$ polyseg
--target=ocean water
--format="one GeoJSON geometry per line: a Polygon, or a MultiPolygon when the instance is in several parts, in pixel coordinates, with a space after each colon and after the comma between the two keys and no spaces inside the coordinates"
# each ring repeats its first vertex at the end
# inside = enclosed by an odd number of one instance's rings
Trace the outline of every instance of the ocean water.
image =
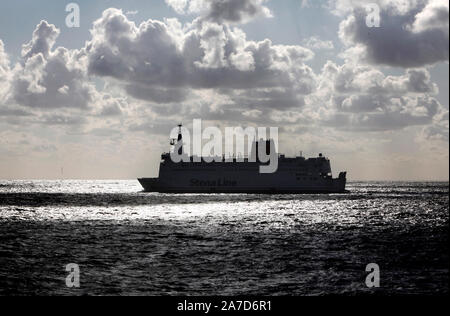
{"type": "Polygon", "coordinates": [[[349,182],[347,194],[299,195],[194,194],[178,195],[143,193],[137,181],[5,181],[0,181],[0,295],[324,295],[329,294],[362,295],[449,294],[449,183],[414,182],[349,182]],[[365,283],[368,263],[377,263],[380,268],[380,288],[368,288],[365,283]],[[80,288],[66,287],[66,266],[74,262],[80,267],[80,288]]]}

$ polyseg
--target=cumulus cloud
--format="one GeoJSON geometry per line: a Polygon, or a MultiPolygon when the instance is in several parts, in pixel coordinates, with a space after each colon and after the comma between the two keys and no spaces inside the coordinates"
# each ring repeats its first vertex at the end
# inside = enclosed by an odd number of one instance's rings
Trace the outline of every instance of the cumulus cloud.
{"type": "Polygon", "coordinates": [[[33,31],[32,40],[26,44],[23,45],[22,52],[22,56],[24,60],[27,60],[35,55],[39,53],[43,54],[44,58],[48,57],[55,42],[60,32],[55,25],[51,24],[44,20],[43,20],[35,27],[37,28],[33,31]]]}
{"type": "Polygon", "coordinates": [[[15,66],[12,77],[11,86],[12,93],[9,102],[33,108],[74,108],[87,109],[90,102],[94,101],[97,96],[94,86],[87,80],[86,73],[76,50],[69,50],[63,47],[52,49],[58,35],[59,31],[55,26],[45,21],[41,21],[37,26],[33,33],[31,41],[24,45],[22,51],[22,58],[19,63],[15,66]]]}
{"type": "Polygon", "coordinates": [[[36,27],[29,42],[23,45],[21,57],[11,68],[1,40],[0,44],[0,116],[8,117],[7,122],[11,124],[28,124],[67,125],[71,126],[84,124],[88,122],[88,117],[93,117],[98,113],[102,116],[118,116],[126,105],[126,101],[122,98],[113,97],[105,92],[99,92],[94,84],[88,76],[86,60],[86,56],[82,50],[70,49],[63,47],[53,47],[60,32],[55,26],[43,20],[36,27]]]}
{"type": "MultiPolygon", "coordinates": [[[[35,122],[50,125],[67,125],[88,124],[89,118],[110,120],[130,114],[127,97],[138,105],[134,108],[138,116],[124,122],[130,131],[145,131],[148,125],[160,126],[154,122],[164,118],[167,126],[174,116],[199,117],[210,120],[255,122],[262,124],[285,124],[286,128],[302,126],[330,126],[337,129],[361,131],[378,131],[393,130],[415,125],[436,125],[443,112],[442,106],[435,98],[439,88],[432,81],[428,70],[422,67],[408,68],[402,75],[386,75],[377,67],[348,61],[341,65],[329,61],[317,75],[306,63],[315,56],[311,49],[332,49],[333,43],[314,37],[305,40],[303,45],[274,45],[271,40],[251,41],[241,29],[209,19],[198,19],[183,25],[177,19],[148,20],[137,25],[120,10],[108,8],[93,24],[90,38],[83,48],[71,50],[61,47],[53,48],[60,30],[44,20],[37,26],[30,41],[22,47],[22,57],[12,69],[0,41],[0,71],[5,74],[0,80],[8,80],[8,104],[0,109],[2,117],[27,116],[33,111],[42,113],[35,122]],[[114,93],[98,92],[91,78],[102,79],[113,86],[114,93]],[[140,113],[140,106],[149,110],[140,113]],[[83,118],[82,112],[88,114],[88,119],[83,118]]],[[[411,7],[394,10],[392,16],[409,14],[411,7]]],[[[424,21],[418,27],[410,23],[410,33],[423,32],[424,21]]],[[[427,19],[414,14],[414,21],[427,19]]],[[[354,16],[357,9],[345,13],[354,16]]],[[[192,2],[186,1],[185,9],[192,2]]],[[[425,4],[420,12],[425,12],[425,4]]]]}
{"type": "Polygon", "coordinates": [[[344,130],[365,131],[380,131],[401,129],[408,126],[431,124],[436,117],[440,115],[444,110],[442,106],[433,96],[439,92],[437,86],[431,82],[429,72],[425,69],[408,69],[403,75],[395,76],[386,76],[380,71],[372,67],[349,63],[339,66],[329,61],[324,67],[320,76],[318,92],[314,97],[317,103],[318,99],[324,105],[311,111],[311,116],[329,126],[344,130]]]}
{"type": "MultiPolygon", "coordinates": [[[[311,50],[300,46],[275,45],[269,40],[257,42],[247,40],[244,32],[237,28],[232,28],[226,25],[196,20],[191,24],[184,26],[173,20],[160,21],[148,20],[137,26],[118,9],[107,9],[101,18],[94,22],[91,39],[86,45],[84,51],[88,59],[89,74],[106,78],[112,78],[124,85],[127,92],[135,98],[161,103],[181,102],[189,96],[187,89],[199,90],[204,89],[236,90],[249,92],[260,89],[284,89],[291,92],[292,104],[298,99],[301,106],[301,95],[312,93],[315,78],[314,71],[304,63],[314,56],[311,50]]],[[[269,102],[271,106],[277,107],[276,102],[269,102]]]]}
{"type": "Polygon", "coordinates": [[[445,142],[448,149],[449,135],[449,110],[443,112],[436,116],[435,121],[433,125],[429,125],[424,127],[419,135],[419,140],[426,141],[436,141],[445,142]]]}
{"type": "Polygon", "coordinates": [[[351,64],[347,63],[341,66],[340,67],[330,62],[324,67],[326,76],[330,76],[327,78],[334,78],[334,91],[340,93],[358,93],[377,94],[386,96],[395,95],[399,95],[411,93],[425,93],[436,94],[438,91],[437,85],[431,81],[429,72],[425,69],[408,69],[404,75],[396,76],[386,76],[379,70],[369,66],[351,64]]]}
{"type": "MultiPolygon", "coordinates": [[[[23,45],[22,52],[22,57],[10,72],[10,93],[5,103],[13,107],[25,107],[35,110],[39,109],[45,111],[57,109],[63,111],[69,109],[89,113],[103,107],[111,107],[111,103],[117,102],[112,97],[105,97],[104,93],[98,92],[95,86],[88,77],[86,62],[86,57],[81,50],[70,50],[64,47],[53,48],[60,31],[56,26],[43,20],[37,25],[29,42],[23,45]]],[[[67,118],[56,113],[58,119],[40,120],[46,123],[69,124],[82,123],[86,120],[67,118]]],[[[113,113],[110,109],[107,113],[113,113]]]]}
{"type": "Polygon", "coordinates": [[[245,23],[257,17],[272,17],[272,14],[269,8],[264,5],[265,0],[166,0],[166,3],[174,9],[178,14],[197,14],[201,15],[202,19],[208,20],[217,23],[245,23]]]}
{"type": "Polygon", "coordinates": [[[412,24],[412,28],[413,32],[418,33],[424,32],[430,30],[437,29],[441,29],[444,33],[449,31],[449,5],[448,1],[444,0],[430,0],[423,10],[418,13],[415,17],[414,23],[412,24]]]}
{"type": "Polygon", "coordinates": [[[429,65],[449,60],[449,33],[448,29],[449,11],[449,5],[447,0],[387,1],[378,1],[380,8],[380,27],[369,28],[366,24],[367,12],[365,7],[367,3],[360,1],[341,1],[336,2],[336,11],[341,14],[348,14],[346,18],[341,22],[339,30],[339,37],[347,47],[346,57],[353,59],[359,58],[361,60],[369,63],[408,68],[429,65]]]}
{"type": "Polygon", "coordinates": [[[188,6],[189,1],[187,0],[165,0],[166,4],[168,5],[179,14],[185,14],[187,10],[191,6],[188,6]]]}

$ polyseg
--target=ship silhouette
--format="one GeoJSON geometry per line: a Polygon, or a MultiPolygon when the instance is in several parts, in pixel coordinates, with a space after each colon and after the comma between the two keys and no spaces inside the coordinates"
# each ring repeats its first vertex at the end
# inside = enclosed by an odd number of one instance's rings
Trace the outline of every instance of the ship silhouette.
{"type": "MultiPolygon", "coordinates": [[[[146,192],[172,193],[260,193],[273,194],[296,193],[341,193],[346,192],[346,172],[340,172],[338,178],[333,178],[329,159],[320,154],[316,157],[306,158],[302,156],[288,157],[282,154],[277,154],[278,162],[278,169],[273,173],[260,173],[260,166],[267,163],[261,162],[258,156],[259,146],[266,146],[266,154],[270,155],[270,149],[275,148],[273,140],[258,140],[254,139],[252,146],[250,158],[224,158],[211,162],[207,162],[202,159],[189,158],[180,162],[173,162],[170,153],[162,153],[158,178],[142,178],[138,180],[146,192]]],[[[170,143],[173,147],[179,142],[183,142],[180,124],[177,139],[172,139],[170,143]]],[[[183,154],[182,143],[178,150],[178,154],[183,154]]]]}

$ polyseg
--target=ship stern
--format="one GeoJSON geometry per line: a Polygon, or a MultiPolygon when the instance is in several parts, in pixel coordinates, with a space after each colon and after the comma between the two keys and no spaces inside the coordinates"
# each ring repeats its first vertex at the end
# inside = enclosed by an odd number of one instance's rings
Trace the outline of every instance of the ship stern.
{"type": "Polygon", "coordinates": [[[346,172],[340,172],[338,178],[333,179],[333,187],[336,192],[341,193],[347,192],[346,188],[345,190],[346,184],[346,172]]]}

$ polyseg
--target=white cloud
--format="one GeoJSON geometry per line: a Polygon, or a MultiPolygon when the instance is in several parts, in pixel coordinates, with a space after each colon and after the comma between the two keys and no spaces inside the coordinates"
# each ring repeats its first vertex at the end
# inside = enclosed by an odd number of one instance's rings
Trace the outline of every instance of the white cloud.
{"type": "MultiPolygon", "coordinates": [[[[191,24],[183,26],[171,19],[170,23],[151,20],[146,21],[137,26],[126,18],[120,10],[108,8],[94,24],[92,31],[92,38],[87,44],[84,50],[88,59],[89,74],[105,78],[113,78],[125,86],[126,91],[134,97],[158,103],[180,102],[191,95],[186,90],[190,88],[194,91],[202,89],[218,89],[222,91],[229,89],[248,91],[262,89],[276,89],[281,88],[291,91],[293,106],[298,98],[298,106],[302,104],[301,95],[312,93],[315,78],[314,73],[304,62],[312,58],[313,54],[309,49],[299,46],[275,45],[269,40],[257,42],[247,40],[245,34],[242,30],[222,24],[196,20],[191,24]]],[[[248,104],[255,106],[260,99],[252,100],[248,99],[248,104]]],[[[266,104],[275,107],[279,106],[268,99],[266,104]]]]}
{"type": "Polygon", "coordinates": [[[25,61],[37,54],[42,53],[44,58],[48,57],[55,42],[60,32],[55,25],[51,24],[44,20],[42,20],[37,26],[35,30],[33,31],[32,40],[26,44],[23,45],[22,52],[22,56],[25,61]]]}
{"type": "Polygon", "coordinates": [[[314,120],[341,130],[366,131],[381,131],[402,129],[408,126],[432,124],[434,119],[444,111],[442,106],[434,97],[438,90],[436,85],[431,82],[429,72],[425,69],[408,69],[404,75],[394,76],[386,76],[380,71],[373,67],[349,63],[339,66],[329,61],[324,67],[320,76],[317,92],[308,99],[307,106],[305,110],[314,120]],[[318,102],[322,106],[317,106],[318,102]]]}
{"type": "Polygon", "coordinates": [[[270,9],[263,5],[266,0],[165,0],[167,4],[173,8],[178,14],[196,14],[201,15],[201,18],[207,20],[217,23],[245,23],[257,17],[273,17],[270,9]]]}
{"type": "Polygon", "coordinates": [[[416,14],[412,29],[415,33],[419,33],[435,29],[440,29],[443,33],[447,32],[447,37],[449,30],[449,2],[446,0],[430,0],[423,10],[416,14]]]}
{"type": "Polygon", "coordinates": [[[187,0],[165,0],[166,3],[179,14],[185,14],[188,6],[189,1],[187,0]]]}
{"type": "Polygon", "coordinates": [[[83,124],[88,121],[85,117],[114,102],[114,98],[106,99],[104,93],[100,93],[88,77],[85,56],[78,50],[70,50],[63,47],[52,48],[60,32],[56,26],[45,21],[40,21],[33,33],[32,38],[28,43],[23,45],[21,59],[10,69],[8,59],[3,49],[3,44],[0,40],[0,71],[2,75],[0,80],[7,80],[0,87],[1,115],[22,117],[22,121],[17,121],[17,125],[24,122],[54,125],[68,125],[83,124]]]}

